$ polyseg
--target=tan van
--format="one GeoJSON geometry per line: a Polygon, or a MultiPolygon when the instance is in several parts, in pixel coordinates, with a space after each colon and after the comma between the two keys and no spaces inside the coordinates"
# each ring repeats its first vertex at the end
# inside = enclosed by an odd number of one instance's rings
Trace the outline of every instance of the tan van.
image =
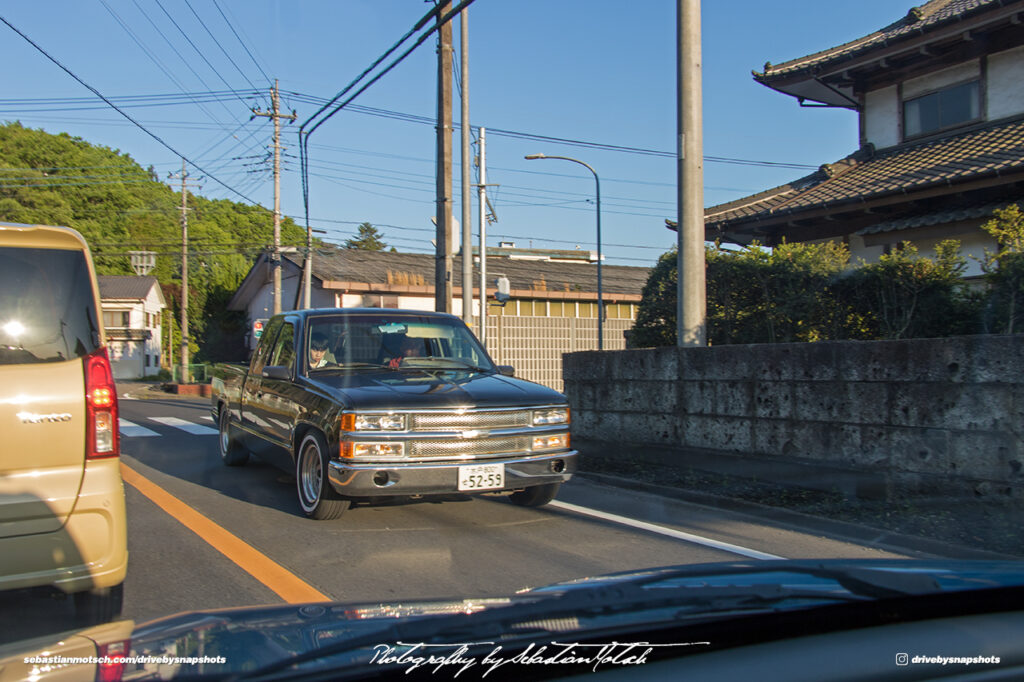
{"type": "Polygon", "coordinates": [[[127,563],[125,501],[120,472],[117,395],[105,344],[96,277],[87,245],[79,233],[68,228],[0,223],[0,591],[50,585],[74,596],[77,614],[90,621],[110,619],[120,613],[127,563]]]}

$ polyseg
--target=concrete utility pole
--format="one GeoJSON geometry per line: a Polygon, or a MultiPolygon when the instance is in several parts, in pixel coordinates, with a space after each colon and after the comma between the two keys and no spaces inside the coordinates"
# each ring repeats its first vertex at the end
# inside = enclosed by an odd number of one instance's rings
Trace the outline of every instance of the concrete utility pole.
{"type": "Polygon", "coordinates": [[[480,269],[479,306],[480,306],[479,337],[480,341],[486,346],[488,305],[486,290],[486,227],[487,223],[486,212],[487,203],[486,192],[486,149],[485,128],[481,127],[479,131],[479,178],[478,191],[479,213],[479,247],[480,269]]]}
{"type": "MultiPolygon", "coordinates": [[[[452,245],[453,241],[452,224],[452,203],[451,199],[452,181],[452,33],[450,21],[439,27],[438,76],[437,150],[436,159],[436,243],[435,286],[435,311],[452,313],[452,276],[453,270],[452,245]]],[[[452,9],[450,0],[441,0],[438,20],[452,9]]]]}
{"type": "Polygon", "coordinates": [[[470,153],[469,78],[468,28],[468,9],[463,9],[460,13],[460,37],[461,93],[461,180],[462,222],[461,226],[462,304],[462,319],[468,326],[472,326],[473,317],[472,254],[471,241],[472,237],[470,176],[472,163],[470,153]]]}
{"type": "Polygon", "coordinates": [[[281,220],[280,205],[280,153],[283,148],[280,143],[280,120],[284,118],[294,122],[296,118],[296,112],[286,116],[279,113],[279,97],[278,82],[275,78],[275,82],[271,92],[272,109],[269,113],[258,109],[252,110],[254,116],[262,116],[272,118],[274,126],[273,148],[274,152],[274,198],[272,267],[273,273],[273,314],[281,313],[281,291],[282,287],[280,225],[281,220]]]}
{"type": "Polygon", "coordinates": [[[704,242],[702,108],[702,76],[700,0],[677,0],[677,60],[678,94],[677,123],[678,132],[677,211],[678,226],[677,237],[677,346],[706,346],[706,280],[704,242]]]}

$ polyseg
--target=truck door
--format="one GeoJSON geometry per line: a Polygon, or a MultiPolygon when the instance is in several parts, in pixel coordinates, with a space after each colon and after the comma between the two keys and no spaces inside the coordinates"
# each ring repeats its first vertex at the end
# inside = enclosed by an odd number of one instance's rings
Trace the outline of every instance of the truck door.
{"type": "Polygon", "coordinates": [[[252,404],[254,416],[258,421],[265,441],[260,457],[275,465],[290,471],[292,467],[291,451],[291,436],[297,413],[294,381],[296,365],[296,324],[286,320],[282,325],[263,369],[272,366],[287,369],[288,378],[272,378],[261,374],[259,388],[252,404]]]}

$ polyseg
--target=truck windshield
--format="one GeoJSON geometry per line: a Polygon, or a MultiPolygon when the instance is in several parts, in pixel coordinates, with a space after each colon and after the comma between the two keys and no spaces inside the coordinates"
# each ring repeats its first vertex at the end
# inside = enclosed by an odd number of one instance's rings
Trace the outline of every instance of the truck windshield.
{"type": "Polygon", "coordinates": [[[470,368],[488,371],[494,370],[494,365],[471,331],[459,320],[409,315],[395,315],[383,312],[379,314],[327,315],[310,318],[305,341],[307,345],[306,364],[308,370],[371,367],[401,368],[415,366],[422,369],[430,360],[439,360],[438,368],[447,369],[470,368]]]}

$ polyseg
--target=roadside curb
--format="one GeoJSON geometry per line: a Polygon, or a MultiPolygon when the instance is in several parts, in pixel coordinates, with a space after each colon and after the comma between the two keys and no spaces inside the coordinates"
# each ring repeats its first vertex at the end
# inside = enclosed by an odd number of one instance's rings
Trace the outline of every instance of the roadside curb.
{"type": "Polygon", "coordinates": [[[791,529],[826,534],[833,538],[863,544],[879,549],[896,552],[909,550],[945,558],[957,558],[987,560],[1019,560],[1021,557],[923,537],[898,533],[874,527],[837,520],[777,507],[687,489],[648,483],[625,477],[595,472],[578,471],[575,475],[603,485],[642,492],[724,510],[751,514],[791,529]]]}
{"type": "Polygon", "coordinates": [[[205,395],[165,391],[164,386],[173,384],[159,383],[155,384],[133,383],[118,384],[118,395],[123,399],[147,400],[164,399],[172,398],[193,401],[209,402],[211,397],[205,395]]]}

